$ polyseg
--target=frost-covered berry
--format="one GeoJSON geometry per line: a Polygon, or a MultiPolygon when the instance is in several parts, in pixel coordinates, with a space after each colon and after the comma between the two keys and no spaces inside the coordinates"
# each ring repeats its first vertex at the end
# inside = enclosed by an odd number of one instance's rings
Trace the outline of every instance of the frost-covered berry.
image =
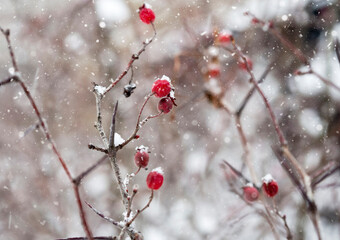
{"type": "Polygon", "coordinates": [[[232,39],[232,35],[228,32],[225,31],[221,32],[220,32],[217,37],[217,39],[216,39],[218,43],[222,44],[226,44],[230,43],[232,39]]]}
{"type": "Polygon", "coordinates": [[[164,76],[160,79],[158,79],[154,82],[152,87],[152,91],[155,95],[157,97],[161,98],[166,96],[171,92],[172,88],[170,80],[168,77],[163,75],[164,76]]]}
{"type": "Polygon", "coordinates": [[[137,167],[143,168],[147,167],[149,161],[149,157],[148,148],[142,145],[138,147],[137,146],[134,160],[137,167]]]}
{"type": "Polygon", "coordinates": [[[169,113],[173,106],[173,101],[168,97],[164,98],[163,98],[159,101],[158,106],[158,110],[164,113],[169,113]]]}
{"type": "Polygon", "coordinates": [[[243,196],[246,201],[251,202],[256,201],[258,199],[259,195],[259,191],[251,184],[247,184],[244,188],[243,186],[243,196]]]}
{"type": "Polygon", "coordinates": [[[157,190],[162,186],[164,178],[163,175],[164,174],[162,168],[158,167],[158,168],[153,169],[148,175],[146,180],[147,184],[148,187],[153,190],[157,190]]]}
{"type": "Polygon", "coordinates": [[[262,183],[263,181],[262,187],[263,189],[266,193],[268,197],[274,197],[278,192],[279,188],[277,183],[273,178],[271,175],[272,174],[267,174],[266,176],[262,178],[262,183]]]}
{"type": "Polygon", "coordinates": [[[240,59],[238,63],[238,65],[242,70],[246,70],[246,71],[248,70],[247,67],[248,64],[248,67],[251,71],[253,67],[253,63],[252,60],[248,57],[246,57],[247,66],[243,59],[240,59]]]}
{"type": "Polygon", "coordinates": [[[147,4],[143,4],[143,6],[139,8],[139,16],[142,22],[147,23],[145,24],[149,24],[155,21],[155,15],[152,9],[151,10],[151,6],[147,4]]]}

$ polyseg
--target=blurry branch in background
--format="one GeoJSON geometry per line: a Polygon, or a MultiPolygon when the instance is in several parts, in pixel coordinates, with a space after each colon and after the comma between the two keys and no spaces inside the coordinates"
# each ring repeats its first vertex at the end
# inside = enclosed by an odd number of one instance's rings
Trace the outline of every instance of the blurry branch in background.
{"type": "MultiPolygon", "coordinates": [[[[247,71],[250,76],[250,80],[260,95],[268,111],[280,144],[280,150],[279,152],[284,159],[289,162],[290,166],[297,172],[297,178],[293,181],[296,185],[298,180],[299,184],[299,188],[304,198],[307,203],[311,219],[319,239],[320,240],[322,239],[319,224],[317,208],[314,200],[314,196],[311,184],[311,180],[310,177],[296,159],[291,152],[288,147],[287,141],[279,125],[278,121],[270,104],[267,98],[262,90],[259,86],[252,71],[251,66],[249,66],[247,59],[241,50],[239,46],[237,46],[234,39],[231,40],[233,47],[234,54],[240,57],[247,71]],[[302,182],[303,188],[300,183],[300,178],[302,182]]],[[[301,52],[299,51],[292,51],[296,54],[301,52]]],[[[290,170],[286,173],[290,174],[290,170]]],[[[300,54],[297,55],[301,58],[300,54]]],[[[275,153],[278,155],[278,152],[275,153]]]]}
{"type": "Polygon", "coordinates": [[[150,115],[141,121],[142,112],[147,102],[153,94],[148,95],[139,113],[135,130],[129,139],[125,141],[119,146],[115,146],[115,122],[118,106],[118,101],[113,111],[112,119],[110,128],[109,139],[107,138],[104,130],[102,124],[101,107],[101,103],[106,94],[131,70],[131,77],[129,83],[130,85],[133,79],[133,71],[132,67],[135,60],[139,59],[140,55],[145,51],[147,46],[156,38],[156,31],[152,22],[151,24],[154,34],[152,38],[145,41],[142,48],[135,54],[133,54],[126,68],[107,88],[94,84],[93,92],[95,92],[97,112],[97,121],[95,125],[103,141],[105,148],[97,147],[90,143],[88,148],[102,152],[106,154],[98,160],[91,166],[74,178],[73,178],[67,165],[57,149],[38,108],[30,92],[21,77],[11,44],[10,39],[10,31],[0,28],[2,33],[6,39],[14,71],[12,75],[0,82],[0,86],[12,83],[19,83],[29,100],[38,119],[38,124],[34,125],[41,128],[46,138],[51,145],[53,151],[57,157],[73,187],[74,193],[78,207],[82,224],[86,237],[68,238],[64,239],[118,239],[115,237],[93,237],[90,229],[87,223],[79,191],[79,187],[83,179],[100,165],[109,158],[120,190],[122,201],[125,207],[125,212],[128,212],[128,218],[125,218],[123,222],[119,222],[119,224],[111,219],[106,217],[98,211],[93,208],[89,203],[88,206],[104,219],[109,221],[114,225],[120,227],[121,231],[119,239],[123,238],[125,231],[129,235],[131,239],[139,239],[142,235],[129,225],[149,206],[153,198],[153,191],[146,206],[132,214],[132,201],[137,192],[134,190],[132,196],[128,196],[127,183],[135,174],[127,176],[128,180],[122,180],[119,165],[118,167],[116,156],[117,151],[121,149],[130,142],[135,139],[140,128],[150,119],[162,115],[162,111],[155,115],[150,115]]]}
{"type": "Polygon", "coordinates": [[[61,155],[57,149],[55,144],[49,132],[46,124],[37,105],[28,88],[21,77],[12,47],[10,39],[10,30],[5,30],[0,27],[0,30],[6,39],[12,63],[14,69],[14,73],[8,78],[0,82],[5,84],[14,82],[19,83],[30,103],[39,121],[40,127],[47,140],[51,145],[54,153],[57,157],[69,180],[72,184],[74,193],[79,211],[79,214],[81,219],[82,225],[88,239],[93,239],[92,234],[87,222],[80,195],[79,190],[79,185],[75,183],[69,169],[61,155]]]}
{"type": "MultiPolygon", "coordinates": [[[[245,12],[245,15],[248,16],[252,17],[252,21],[254,24],[258,24],[262,26],[263,29],[268,29],[269,32],[275,37],[288,49],[304,64],[308,67],[309,71],[303,72],[297,71],[296,73],[297,75],[308,74],[312,74],[319,78],[322,82],[328,86],[332,87],[338,91],[340,92],[340,87],[335,84],[331,81],[323,77],[312,69],[310,61],[309,61],[307,56],[298,48],[291,42],[280,33],[275,27],[273,23],[274,22],[267,22],[262,20],[258,18],[253,14],[249,12],[245,12]]],[[[338,51],[336,51],[337,56],[339,55],[338,51]]]]}
{"type": "Polygon", "coordinates": [[[240,191],[239,192],[240,187],[236,185],[234,181],[235,181],[234,176],[238,177],[238,180],[241,180],[242,185],[244,186],[246,180],[246,183],[252,183],[255,187],[256,185],[255,184],[251,182],[239,171],[229,163],[225,160],[222,161],[225,163],[220,165],[224,172],[227,179],[227,182],[230,187],[231,192],[232,192],[239,196],[240,199],[247,205],[254,209],[256,213],[263,217],[267,222],[272,232],[275,239],[279,240],[280,238],[276,230],[275,225],[267,207],[265,204],[263,204],[264,210],[259,207],[261,206],[254,203],[250,202],[249,202],[244,199],[244,197],[240,191]]]}
{"type": "Polygon", "coordinates": [[[337,37],[335,40],[334,49],[339,63],[340,65],[340,48],[339,43],[340,45],[339,40],[337,37]]]}

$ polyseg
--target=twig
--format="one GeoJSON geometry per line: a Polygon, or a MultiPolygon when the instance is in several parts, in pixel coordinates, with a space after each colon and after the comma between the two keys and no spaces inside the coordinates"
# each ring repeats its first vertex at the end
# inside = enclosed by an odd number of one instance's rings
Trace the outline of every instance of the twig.
{"type": "MultiPolygon", "coordinates": [[[[269,32],[274,36],[286,47],[296,56],[299,60],[310,68],[310,71],[309,71],[305,73],[310,73],[315,75],[316,76],[323,82],[327,85],[332,87],[339,91],[340,91],[340,87],[334,84],[334,83],[327,79],[323,77],[312,69],[311,66],[310,62],[305,54],[291,42],[286,38],[282,36],[282,34],[274,27],[273,23],[269,22],[266,22],[256,17],[252,13],[248,12],[244,14],[251,16],[255,19],[256,19],[256,22],[262,26],[264,26],[268,25],[269,27],[269,32]]],[[[337,54],[339,54],[338,51],[337,54]]]]}
{"type": "Polygon", "coordinates": [[[109,85],[106,89],[103,94],[104,95],[112,89],[118,82],[124,78],[124,77],[132,67],[133,64],[135,60],[139,59],[140,55],[145,51],[147,46],[154,40],[157,34],[155,27],[153,23],[151,23],[152,29],[153,27],[154,34],[151,39],[147,39],[144,43],[143,41],[143,47],[139,50],[137,54],[133,54],[125,70],[109,85]]]}
{"type": "Polygon", "coordinates": [[[151,203],[153,199],[153,192],[155,191],[151,190],[151,194],[148,202],[141,210],[137,210],[137,212],[134,216],[126,225],[128,228],[138,216],[141,213],[150,206],[151,203]]]}
{"type": "Polygon", "coordinates": [[[287,236],[286,234],[286,236],[287,240],[292,240],[293,238],[293,236],[287,222],[286,215],[282,215],[275,207],[275,212],[282,220],[284,224],[286,231],[287,236]]]}
{"type": "Polygon", "coordinates": [[[78,177],[74,178],[73,182],[77,185],[79,185],[80,184],[82,179],[85,177],[91,172],[95,169],[100,165],[105,162],[108,158],[108,156],[106,155],[101,158],[94,164],[86,170],[79,175],[78,177]]]}
{"type": "Polygon", "coordinates": [[[39,124],[45,137],[52,147],[53,152],[57,157],[68,178],[72,184],[77,204],[79,210],[79,214],[81,219],[82,225],[88,239],[92,240],[93,238],[91,231],[87,223],[80,196],[79,191],[78,185],[74,183],[72,176],[64,160],[61,155],[57,149],[55,144],[41,115],[40,111],[35,102],[29,90],[23,81],[20,76],[18,67],[16,62],[14,53],[11,45],[10,38],[10,30],[3,30],[0,26],[0,30],[4,35],[6,39],[8,47],[12,61],[12,64],[15,71],[13,78],[15,77],[16,81],[14,82],[18,82],[25,93],[39,121],[39,124]]]}
{"type": "Polygon", "coordinates": [[[339,40],[337,37],[335,41],[335,45],[334,49],[339,63],[340,65],[340,48],[339,43],[340,45],[339,40]]]}
{"type": "MultiPolygon", "coordinates": [[[[250,91],[249,91],[236,112],[236,115],[240,116],[242,113],[249,100],[255,91],[257,87],[253,86],[250,91]]],[[[270,71],[272,67],[274,64],[274,62],[270,63],[260,78],[257,83],[260,84],[263,82],[270,71]]]]}
{"type": "MultiPolygon", "coordinates": [[[[144,109],[144,108],[149,100],[153,94],[154,93],[151,93],[147,95],[145,100],[139,112],[135,129],[133,133],[132,133],[130,137],[121,144],[116,147],[117,150],[121,149],[135,138],[139,130],[142,126],[142,124],[140,124],[146,120],[144,119],[141,123],[140,121],[142,113],[144,109]]],[[[152,118],[155,116],[151,115],[150,115],[150,116],[145,119],[148,119],[149,117],[152,118]]],[[[161,115],[161,114],[162,113],[158,114],[161,115]]]]}
{"type": "Polygon", "coordinates": [[[88,148],[92,150],[94,150],[108,154],[108,150],[103,148],[98,147],[92,144],[88,144],[88,148]]]}
{"type": "Polygon", "coordinates": [[[117,163],[116,155],[117,151],[114,145],[115,131],[115,121],[117,113],[118,105],[118,100],[113,111],[112,119],[110,129],[110,134],[108,150],[108,155],[110,160],[111,166],[114,172],[117,183],[119,187],[120,193],[122,198],[123,206],[124,204],[126,211],[128,208],[128,197],[127,190],[122,181],[120,170],[120,169],[117,163]]]}
{"type": "Polygon", "coordinates": [[[17,77],[18,76],[13,75],[15,76],[11,76],[6,79],[5,79],[1,81],[0,82],[0,86],[2,86],[13,82],[18,80],[17,77]]]}
{"type": "Polygon", "coordinates": [[[234,173],[240,178],[245,182],[243,183],[249,183],[252,181],[250,181],[242,174],[243,173],[239,171],[235,168],[229,163],[225,160],[222,161],[232,170],[233,174],[234,173]]]}
{"type": "Polygon", "coordinates": [[[252,72],[249,66],[246,58],[236,44],[234,39],[232,39],[232,43],[234,50],[235,53],[241,58],[244,63],[246,67],[246,69],[250,76],[250,80],[253,84],[256,89],[261,96],[266,106],[267,110],[268,110],[276,132],[280,142],[281,146],[286,146],[287,142],[280,128],[274,113],[269,102],[267,98],[258,84],[253,73],[252,72]]]}
{"type": "Polygon", "coordinates": [[[86,201],[84,202],[98,215],[105,220],[118,227],[121,227],[118,222],[109,217],[105,216],[105,215],[95,208],[90,204],[86,201]]]}
{"type": "Polygon", "coordinates": [[[335,162],[331,162],[325,166],[313,176],[311,176],[312,178],[312,184],[311,182],[312,188],[315,188],[317,184],[321,183],[324,180],[328,177],[335,173],[335,172],[340,171],[340,166],[339,162],[337,165],[335,162]]]}

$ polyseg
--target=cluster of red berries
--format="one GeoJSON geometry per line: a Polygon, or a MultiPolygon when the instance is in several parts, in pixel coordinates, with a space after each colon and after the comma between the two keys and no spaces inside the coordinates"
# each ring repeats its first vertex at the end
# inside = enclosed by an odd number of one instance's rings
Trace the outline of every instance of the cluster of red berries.
{"type": "Polygon", "coordinates": [[[170,112],[174,104],[176,107],[174,93],[174,88],[172,87],[170,78],[164,75],[161,79],[157,79],[153,84],[152,88],[152,92],[156,97],[161,98],[161,99],[158,104],[158,108],[160,112],[166,113],[170,112]]]}
{"type": "MultiPolygon", "coordinates": [[[[157,190],[162,186],[164,178],[163,175],[164,174],[161,168],[159,167],[157,168],[152,170],[148,175],[146,180],[147,184],[148,187],[153,190],[157,190]]],[[[146,168],[149,162],[149,152],[148,148],[142,145],[138,147],[137,146],[135,156],[134,158],[136,166],[140,168],[146,168]]]]}
{"type": "MultiPolygon", "coordinates": [[[[158,104],[158,108],[160,112],[166,113],[170,112],[170,111],[175,104],[174,89],[171,84],[171,80],[166,75],[161,78],[156,80],[153,84],[152,88],[152,92],[156,97],[161,98],[158,104]]],[[[162,186],[164,178],[163,176],[164,174],[162,168],[159,167],[152,170],[148,175],[146,181],[148,187],[152,190],[158,190],[162,186]]],[[[149,161],[149,152],[148,148],[142,145],[136,148],[136,152],[134,158],[135,163],[138,168],[147,168],[149,161]]],[[[147,24],[152,24],[155,20],[155,15],[149,4],[144,3],[139,9],[139,16],[141,21],[147,24]]]]}
{"type": "MultiPolygon", "coordinates": [[[[268,197],[274,197],[278,192],[279,188],[277,183],[270,174],[267,174],[266,176],[262,178],[262,188],[268,197]]],[[[244,187],[243,188],[243,196],[246,201],[251,202],[255,201],[257,200],[259,196],[259,192],[257,188],[252,185],[254,184],[249,183],[244,187]]]]}

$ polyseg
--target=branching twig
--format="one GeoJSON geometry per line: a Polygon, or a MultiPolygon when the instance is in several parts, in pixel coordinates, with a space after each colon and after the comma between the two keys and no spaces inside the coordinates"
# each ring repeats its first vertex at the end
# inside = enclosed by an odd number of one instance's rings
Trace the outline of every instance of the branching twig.
{"type": "Polygon", "coordinates": [[[133,217],[127,224],[126,222],[126,226],[129,227],[138,216],[141,213],[150,206],[151,203],[153,199],[153,193],[154,195],[153,191],[154,192],[152,189],[151,194],[148,202],[141,210],[137,210],[137,212],[133,217]]]}
{"type": "Polygon", "coordinates": [[[86,170],[79,175],[78,177],[74,178],[73,182],[77,185],[79,185],[80,184],[82,179],[95,169],[100,165],[105,162],[108,158],[108,156],[106,155],[101,158],[94,164],[86,170]]]}
{"type": "Polygon", "coordinates": [[[53,140],[43,119],[39,109],[36,104],[29,90],[24,82],[21,78],[18,67],[13,50],[11,45],[10,38],[10,30],[3,30],[1,27],[0,30],[4,35],[6,39],[12,62],[13,67],[15,71],[14,75],[9,78],[15,79],[15,83],[17,81],[25,93],[39,121],[39,124],[45,137],[50,144],[54,153],[57,157],[68,178],[73,185],[73,189],[75,196],[83,228],[86,234],[88,239],[92,240],[93,238],[91,231],[87,223],[84,210],[83,209],[82,202],[80,197],[78,185],[74,181],[70,172],[64,160],[61,155],[57,149],[55,144],[53,140]]]}
{"type": "Polygon", "coordinates": [[[133,54],[126,68],[111,84],[107,87],[103,93],[103,95],[104,95],[112,89],[118,82],[124,78],[124,77],[132,67],[133,64],[135,60],[139,59],[140,55],[145,51],[147,46],[156,38],[157,33],[155,27],[153,23],[151,23],[152,29],[153,27],[154,34],[151,39],[147,39],[144,43],[143,41],[143,47],[139,50],[137,54],[133,54]]]}

